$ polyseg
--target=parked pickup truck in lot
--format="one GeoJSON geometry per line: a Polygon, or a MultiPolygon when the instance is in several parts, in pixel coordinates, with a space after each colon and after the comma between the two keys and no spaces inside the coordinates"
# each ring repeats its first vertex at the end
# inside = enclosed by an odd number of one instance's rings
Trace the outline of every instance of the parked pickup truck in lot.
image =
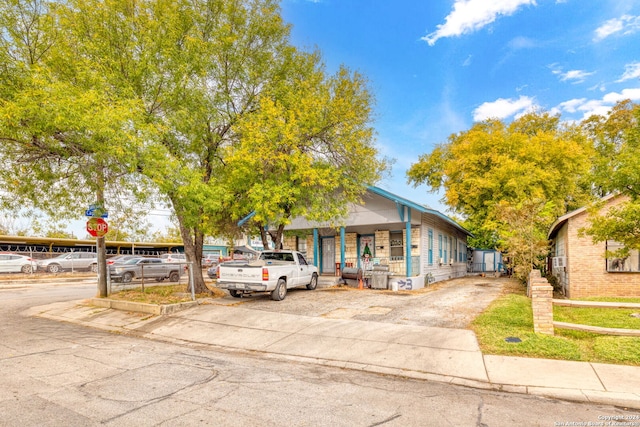
{"type": "Polygon", "coordinates": [[[183,267],[179,264],[166,263],[161,258],[148,258],[136,257],[128,260],[123,263],[109,266],[109,273],[112,280],[118,282],[129,283],[135,278],[151,278],[157,281],[161,281],[168,278],[171,282],[178,282],[180,278],[183,267]]]}
{"type": "Polygon", "coordinates": [[[273,300],[279,301],[284,299],[288,289],[303,286],[310,290],[317,288],[318,274],[317,267],[309,264],[301,253],[294,251],[275,250],[262,252],[257,260],[243,262],[235,261],[219,264],[217,271],[217,287],[228,290],[231,296],[238,298],[246,293],[259,292],[270,292],[273,300]]]}

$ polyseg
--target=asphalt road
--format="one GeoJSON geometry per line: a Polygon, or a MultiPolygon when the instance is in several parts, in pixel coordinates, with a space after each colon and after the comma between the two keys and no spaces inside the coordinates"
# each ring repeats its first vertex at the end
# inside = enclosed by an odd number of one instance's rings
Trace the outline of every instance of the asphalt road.
{"type": "MultiPolygon", "coordinates": [[[[23,315],[23,309],[61,300],[86,298],[95,295],[95,285],[72,284],[0,290],[0,426],[187,426],[204,425],[227,426],[505,426],[513,425],[554,426],[569,422],[598,423],[606,417],[638,416],[636,413],[609,406],[578,404],[515,394],[501,393],[274,359],[270,357],[203,346],[186,346],[115,334],[23,315]]],[[[303,295],[326,295],[319,291],[303,295]]]]}

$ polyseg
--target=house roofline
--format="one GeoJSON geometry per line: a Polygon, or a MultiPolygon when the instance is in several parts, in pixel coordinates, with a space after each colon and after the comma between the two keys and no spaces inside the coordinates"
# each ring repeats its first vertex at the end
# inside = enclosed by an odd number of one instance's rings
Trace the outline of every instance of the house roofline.
{"type": "MultiPolygon", "coordinates": [[[[582,213],[586,211],[589,206],[583,206],[560,217],[552,224],[549,230],[547,237],[548,240],[552,239],[559,230],[569,219],[582,213]]],[[[605,202],[616,197],[621,194],[612,194],[602,197],[599,201],[605,202]]]]}
{"type": "Polygon", "coordinates": [[[473,236],[474,235],[455,221],[438,211],[413,202],[407,199],[375,186],[368,186],[368,190],[373,193],[392,201],[423,213],[431,214],[443,220],[469,236],[473,236]]]}

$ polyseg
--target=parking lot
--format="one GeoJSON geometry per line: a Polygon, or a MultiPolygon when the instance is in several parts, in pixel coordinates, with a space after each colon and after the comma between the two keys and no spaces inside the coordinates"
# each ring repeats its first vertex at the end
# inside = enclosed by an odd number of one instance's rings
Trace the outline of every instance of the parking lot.
{"type": "Polygon", "coordinates": [[[361,290],[344,286],[321,288],[311,291],[302,288],[289,290],[285,300],[278,302],[271,300],[268,294],[255,294],[238,299],[228,296],[211,301],[215,304],[236,305],[250,309],[330,318],[353,319],[378,322],[450,328],[467,328],[472,320],[479,314],[496,298],[512,286],[520,286],[514,279],[471,276],[437,283],[427,288],[413,291],[396,291],[365,289],[361,290]]]}

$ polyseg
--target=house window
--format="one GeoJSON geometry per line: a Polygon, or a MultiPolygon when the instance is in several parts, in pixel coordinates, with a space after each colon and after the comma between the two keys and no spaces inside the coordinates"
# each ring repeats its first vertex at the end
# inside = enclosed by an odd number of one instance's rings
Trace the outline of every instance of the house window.
{"type": "MultiPolygon", "coordinates": [[[[611,256],[607,258],[606,262],[608,272],[640,272],[640,252],[637,250],[630,250],[628,256],[624,257],[619,257],[611,256]]],[[[611,240],[606,241],[606,248],[608,252],[614,252],[625,247],[621,244],[611,240]]]]}
{"type": "Polygon", "coordinates": [[[448,239],[447,236],[444,236],[443,243],[443,262],[446,263],[447,263],[448,259],[447,258],[448,246],[447,248],[448,243],[448,239]]]}
{"type": "Polygon", "coordinates": [[[454,237],[453,242],[452,254],[451,254],[453,262],[458,262],[458,239],[454,237]]]}
{"type": "Polygon", "coordinates": [[[451,264],[454,260],[455,262],[456,249],[453,244],[453,239],[450,235],[449,240],[450,258],[449,260],[451,264]]]}
{"type": "Polygon", "coordinates": [[[439,253],[439,258],[440,262],[443,262],[443,238],[442,234],[439,233],[438,235],[439,253]]]}
{"type": "Polygon", "coordinates": [[[404,260],[404,249],[403,234],[400,230],[399,232],[390,232],[390,257],[391,261],[399,261],[404,260]]]}
{"type": "Polygon", "coordinates": [[[433,265],[433,230],[429,228],[428,233],[428,263],[429,265],[433,265]]]}
{"type": "Polygon", "coordinates": [[[297,238],[297,250],[301,253],[305,255],[306,255],[307,251],[307,243],[306,238],[297,238]]]}

